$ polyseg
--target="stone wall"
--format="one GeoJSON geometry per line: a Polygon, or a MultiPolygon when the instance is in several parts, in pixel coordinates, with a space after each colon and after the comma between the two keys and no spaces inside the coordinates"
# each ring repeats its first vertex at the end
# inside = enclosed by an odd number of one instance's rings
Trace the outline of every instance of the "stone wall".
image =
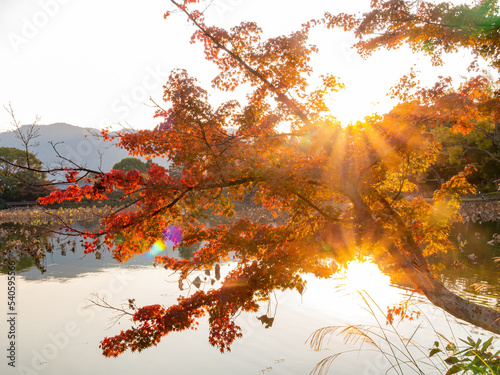
{"type": "Polygon", "coordinates": [[[471,202],[462,202],[460,211],[463,221],[470,221],[474,222],[483,221],[481,222],[490,221],[496,221],[500,220],[500,201],[475,201],[471,202]]]}

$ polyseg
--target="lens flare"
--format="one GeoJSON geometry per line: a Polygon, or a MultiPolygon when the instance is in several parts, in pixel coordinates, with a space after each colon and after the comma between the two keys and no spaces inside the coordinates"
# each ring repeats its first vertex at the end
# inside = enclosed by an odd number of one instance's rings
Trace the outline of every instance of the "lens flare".
{"type": "Polygon", "coordinates": [[[168,226],[163,232],[163,237],[164,241],[169,242],[169,241],[173,243],[173,245],[174,245],[178,243],[182,240],[182,230],[178,226],[172,225],[173,226],[168,226]]]}
{"type": "Polygon", "coordinates": [[[148,257],[152,257],[156,256],[165,250],[169,242],[175,245],[182,240],[182,230],[178,226],[172,225],[164,229],[162,236],[162,238],[157,240],[150,248],[146,254],[148,257]]]}
{"type": "Polygon", "coordinates": [[[165,242],[161,239],[159,240],[157,240],[150,248],[147,254],[149,255],[147,256],[156,256],[166,249],[166,247],[165,242]]]}

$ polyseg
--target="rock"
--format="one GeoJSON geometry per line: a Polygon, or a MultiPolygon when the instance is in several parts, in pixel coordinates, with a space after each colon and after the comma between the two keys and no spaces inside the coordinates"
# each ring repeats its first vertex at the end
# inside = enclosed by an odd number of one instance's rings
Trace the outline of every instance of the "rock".
{"type": "Polygon", "coordinates": [[[466,222],[471,221],[475,222],[478,221],[495,221],[500,220],[500,201],[474,201],[472,202],[463,202],[460,209],[460,213],[462,217],[462,221],[466,222]]]}

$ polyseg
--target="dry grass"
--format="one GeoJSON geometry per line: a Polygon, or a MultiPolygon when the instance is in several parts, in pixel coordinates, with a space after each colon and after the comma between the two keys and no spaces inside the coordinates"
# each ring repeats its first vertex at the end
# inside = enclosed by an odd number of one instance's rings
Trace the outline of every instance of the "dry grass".
{"type": "Polygon", "coordinates": [[[111,211],[112,207],[90,207],[68,208],[51,209],[42,207],[37,207],[35,208],[19,208],[4,210],[0,211],[0,224],[9,223],[17,224],[40,225],[48,226],[55,225],[63,225],[75,223],[77,222],[97,220],[104,217],[111,211]]]}

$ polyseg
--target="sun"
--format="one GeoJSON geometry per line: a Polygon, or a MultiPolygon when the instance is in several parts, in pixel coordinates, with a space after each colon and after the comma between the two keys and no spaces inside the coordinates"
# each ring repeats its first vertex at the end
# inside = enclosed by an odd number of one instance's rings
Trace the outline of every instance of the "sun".
{"type": "Polygon", "coordinates": [[[332,115],[340,121],[343,126],[354,124],[358,121],[362,121],[365,117],[373,114],[377,111],[377,107],[376,103],[357,102],[345,96],[341,97],[328,98],[326,103],[332,115]]]}
{"type": "Polygon", "coordinates": [[[363,121],[368,116],[379,115],[387,113],[397,104],[397,100],[386,95],[390,87],[380,87],[380,85],[370,85],[358,80],[349,80],[345,82],[345,87],[337,92],[333,92],[325,96],[325,103],[331,115],[340,121],[343,126],[351,124],[355,124],[359,121],[363,121]]]}
{"type": "Polygon", "coordinates": [[[390,284],[390,277],[381,272],[377,265],[367,260],[363,261],[352,261],[348,263],[344,273],[344,281],[346,288],[354,292],[365,291],[370,294],[376,293],[387,289],[390,284]]]}

